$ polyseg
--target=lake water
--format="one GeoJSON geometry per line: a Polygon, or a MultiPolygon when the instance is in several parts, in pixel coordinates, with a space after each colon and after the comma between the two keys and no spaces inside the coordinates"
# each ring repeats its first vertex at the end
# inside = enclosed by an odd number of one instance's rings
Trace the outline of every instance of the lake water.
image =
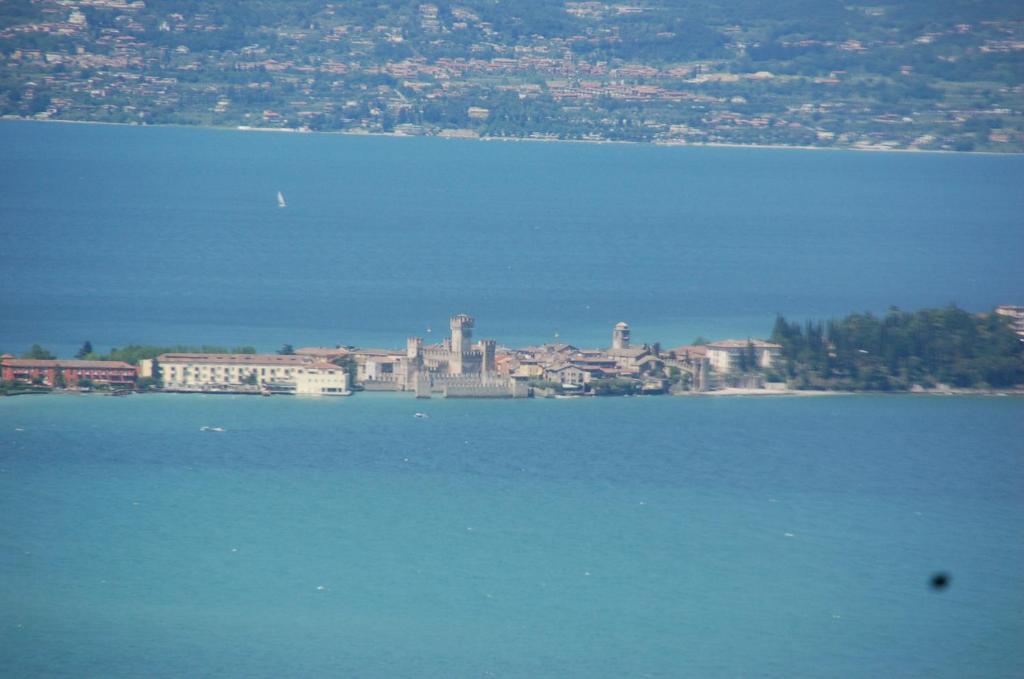
{"type": "MultiPolygon", "coordinates": [[[[0,676],[707,677],[1016,677],[1024,675],[1024,461],[1024,406],[1015,397],[637,398],[549,401],[417,401],[401,395],[362,394],[346,399],[149,395],[126,398],[55,396],[0,398],[0,676]],[[927,583],[939,571],[953,575],[943,592],[927,583]]],[[[444,335],[451,313],[476,314],[478,335],[517,345],[553,339],[606,347],[613,323],[628,320],[638,341],[687,342],[700,334],[715,338],[767,334],[776,311],[797,318],[957,303],[975,311],[1024,300],[1024,157],[471,142],[0,122],[0,350],[20,352],[36,341],[66,356],[88,339],[100,350],[129,343],[310,344],[401,345],[408,334],[444,335]]]]}
{"type": "Polygon", "coordinates": [[[1024,586],[1024,469],[1020,445],[1024,432],[1021,399],[996,397],[636,398],[565,401],[421,401],[397,396],[368,394],[338,400],[164,395],[117,398],[58,396],[0,399],[0,674],[5,676],[714,677],[1020,677],[1024,671],[1024,586]],[[940,570],[953,576],[945,591],[931,590],[928,578],[940,570]]]}
{"type": "Polygon", "coordinates": [[[219,130],[47,124],[0,122],[0,217],[5,243],[0,271],[0,349],[19,353],[36,341],[60,353],[73,353],[88,338],[99,350],[128,343],[252,344],[271,351],[286,343],[402,346],[407,335],[445,334],[449,315],[465,311],[477,316],[477,334],[515,345],[560,338],[581,345],[607,346],[614,322],[630,321],[635,339],[672,346],[704,337],[762,336],[770,332],[775,313],[818,318],[896,306],[912,309],[955,302],[973,311],[1024,301],[1024,157],[493,142],[259,133],[219,130]],[[280,189],[289,207],[276,207],[280,189]]]}

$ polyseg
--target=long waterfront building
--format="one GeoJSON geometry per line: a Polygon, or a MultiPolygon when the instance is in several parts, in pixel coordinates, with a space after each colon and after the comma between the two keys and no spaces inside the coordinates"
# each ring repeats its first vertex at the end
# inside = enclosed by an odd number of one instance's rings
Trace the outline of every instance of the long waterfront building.
{"type": "Polygon", "coordinates": [[[6,382],[29,384],[36,383],[52,387],[61,384],[72,388],[90,383],[128,387],[136,384],[137,374],[136,367],[124,362],[69,359],[18,359],[9,354],[4,354],[0,360],[2,368],[2,379],[6,382]]]}
{"type": "Polygon", "coordinates": [[[349,393],[348,374],[342,367],[302,355],[254,354],[217,354],[171,353],[158,356],[155,365],[165,389],[180,391],[267,391],[278,393],[345,395],[349,393]]]}

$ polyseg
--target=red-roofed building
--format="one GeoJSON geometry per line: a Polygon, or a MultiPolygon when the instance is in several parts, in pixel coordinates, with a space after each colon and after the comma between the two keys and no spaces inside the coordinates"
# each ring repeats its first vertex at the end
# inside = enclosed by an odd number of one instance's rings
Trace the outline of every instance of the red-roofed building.
{"type": "Polygon", "coordinates": [[[69,387],[74,387],[84,382],[122,386],[130,386],[136,383],[137,375],[136,367],[123,362],[112,361],[18,359],[4,355],[2,362],[2,377],[4,381],[26,384],[41,383],[52,387],[58,384],[58,374],[63,379],[63,383],[69,387]]]}

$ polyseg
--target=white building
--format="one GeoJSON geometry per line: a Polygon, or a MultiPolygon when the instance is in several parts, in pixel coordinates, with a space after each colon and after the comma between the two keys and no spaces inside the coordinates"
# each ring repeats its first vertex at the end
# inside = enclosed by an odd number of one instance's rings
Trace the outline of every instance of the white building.
{"type": "Polygon", "coordinates": [[[745,352],[753,352],[754,363],[748,369],[770,368],[778,358],[782,349],[781,345],[759,340],[738,340],[730,339],[716,342],[707,345],[706,355],[712,369],[718,372],[728,372],[739,369],[745,352]]]}
{"type": "Polygon", "coordinates": [[[320,362],[309,365],[298,367],[294,373],[295,393],[299,395],[349,395],[348,374],[342,367],[329,363],[320,362]]]}
{"type": "Polygon", "coordinates": [[[164,388],[174,390],[217,391],[239,391],[263,389],[273,385],[275,391],[283,393],[348,393],[348,375],[342,368],[305,356],[268,354],[175,354],[162,354],[155,360],[164,388]]]}
{"type": "Polygon", "coordinates": [[[206,389],[213,390],[246,385],[261,386],[267,383],[292,380],[296,370],[301,366],[313,364],[315,360],[303,356],[267,354],[212,354],[177,353],[159,355],[157,365],[164,387],[170,389],[206,389]]]}
{"type": "Polygon", "coordinates": [[[996,314],[1007,317],[1011,319],[1011,324],[1014,330],[1019,336],[1024,337],[1024,306],[1012,305],[1001,305],[996,307],[995,312],[996,314]]]}
{"type": "Polygon", "coordinates": [[[600,368],[582,367],[576,365],[569,364],[548,368],[544,373],[544,379],[552,382],[556,382],[564,386],[581,386],[590,383],[592,379],[603,377],[604,373],[600,368]]]}

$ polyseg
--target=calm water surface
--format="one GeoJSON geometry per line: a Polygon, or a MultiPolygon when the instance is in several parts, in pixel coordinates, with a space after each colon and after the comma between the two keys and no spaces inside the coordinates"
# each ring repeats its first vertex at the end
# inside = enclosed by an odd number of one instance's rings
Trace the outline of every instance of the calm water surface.
{"type": "MultiPolygon", "coordinates": [[[[912,397],[629,399],[527,402],[429,401],[365,394],[340,400],[153,395],[126,398],[55,396],[0,399],[0,676],[717,677],[1016,677],[1024,674],[1024,467],[1021,399],[912,397]],[[926,583],[939,569],[953,574],[952,587],[936,593],[926,583]]],[[[607,345],[611,324],[627,319],[638,342],[766,334],[776,311],[800,318],[958,303],[975,311],[1024,300],[1024,158],[469,142],[0,122],[0,350],[21,352],[36,341],[67,356],[88,339],[100,350],[129,343],[400,345],[407,334],[441,334],[454,311],[476,314],[478,335],[523,345],[559,336],[576,344],[607,345]]]]}
{"type": "Polygon", "coordinates": [[[420,401],[383,394],[337,400],[157,395],[125,398],[55,396],[0,399],[0,674],[6,676],[118,676],[736,677],[1017,677],[1024,673],[1022,565],[1024,561],[1024,405],[1019,398],[865,397],[803,398],[652,398],[517,402],[420,401]],[[941,569],[954,578],[946,592],[931,591],[927,579],[941,569]],[[202,426],[224,426],[225,433],[200,432],[202,426]]]}
{"type": "Polygon", "coordinates": [[[8,246],[0,263],[0,350],[21,352],[34,342],[71,354],[88,338],[101,350],[130,342],[252,344],[268,351],[286,343],[401,346],[408,334],[443,333],[449,316],[462,310],[478,316],[477,334],[514,344],[561,338],[578,344],[606,346],[612,324],[627,319],[637,340],[681,344],[701,335],[716,338],[767,334],[777,311],[795,317],[826,317],[896,305],[911,309],[955,302],[975,311],[1024,301],[1024,157],[521,143],[251,133],[219,130],[43,124],[0,122],[0,223],[8,246]],[[277,208],[276,191],[284,192],[289,207],[277,208]]]}

